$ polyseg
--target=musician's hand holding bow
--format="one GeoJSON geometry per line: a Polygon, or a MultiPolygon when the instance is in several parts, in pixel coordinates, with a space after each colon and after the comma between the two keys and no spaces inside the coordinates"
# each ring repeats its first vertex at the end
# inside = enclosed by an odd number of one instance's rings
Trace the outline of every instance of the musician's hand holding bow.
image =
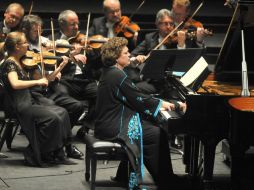
{"type": "Polygon", "coordinates": [[[66,56],[62,56],[63,60],[55,70],[47,76],[47,78],[49,81],[53,81],[57,78],[59,81],[61,77],[61,73],[60,73],[61,71],[65,66],[68,62],[70,58],[69,58],[66,56]]]}
{"type": "Polygon", "coordinates": [[[67,63],[68,63],[69,59],[67,56],[62,56],[63,60],[59,65],[58,67],[62,68],[60,69],[64,68],[67,63]]]}
{"type": "Polygon", "coordinates": [[[139,55],[135,57],[136,60],[138,64],[139,64],[143,63],[146,59],[146,56],[144,55],[139,55]]]}

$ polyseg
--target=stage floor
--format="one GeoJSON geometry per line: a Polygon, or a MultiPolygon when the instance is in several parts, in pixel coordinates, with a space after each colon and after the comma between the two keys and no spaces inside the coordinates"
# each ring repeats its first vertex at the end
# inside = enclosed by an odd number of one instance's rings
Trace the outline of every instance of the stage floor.
{"type": "MultiPolygon", "coordinates": [[[[78,163],[77,165],[65,166],[67,165],[60,165],[48,168],[39,168],[24,166],[23,159],[22,149],[27,145],[27,141],[23,135],[16,135],[12,144],[12,150],[8,150],[5,144],[1,152],[9,158],[0,158],[0,176],[3,180],[0,180],[0,190],[26,190],[24,189],[34,190],[40,189],[41,190],[90,190],[90,184],[85,181],[84,172],[85,167],[84,160],[72,160],[78,163]]],[[[216,184],[216,189],[221,190],[228,190],[230,182],[229,177],[230,169],[223,161],[223,155],[221,152],[221,142],[216,149],[216,157],[214,173],[216,184]]],[[[97,167],[97,179],[102,185],[106,185],[108,187],[97,187],[98,190],[104,190],[123,189],[125,188],[118,187],[116,183],[110,181],[110,176],[114,176],[119,162],[115,161],[109,161],[109,163],[105,165],[101,160],[97,167]]],[[[182,163],[182,156],[173,152],[172,153],[172,161],[175,174],[185,175],[185,167],[182,163]]],[[[148,189],[156,189],[148,172],[145,170],[145,184],[148,189]]],[[[81,150],[85,153],[85,144],[77,140],[73,143],[81,150]]],[[[75,134],[79,126],[75,126],[72,133],[75,134]]]]}

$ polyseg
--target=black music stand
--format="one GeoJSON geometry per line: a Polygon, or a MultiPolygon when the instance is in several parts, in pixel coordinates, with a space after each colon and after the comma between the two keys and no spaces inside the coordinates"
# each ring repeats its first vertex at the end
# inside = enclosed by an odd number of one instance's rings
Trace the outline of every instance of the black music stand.
{"type": "Polygon", "coordinates": [[[157,50],[153,50],[150,55],[145,62],[144,66],[141,71],[141,76],[145,79],[162,80],[165,78],[165,74],[171,74],[177,76],[181,76],[191,68],[201,56],[203,52],[204,48],[190,48],[186,49],[177,49],[157,50]]]}

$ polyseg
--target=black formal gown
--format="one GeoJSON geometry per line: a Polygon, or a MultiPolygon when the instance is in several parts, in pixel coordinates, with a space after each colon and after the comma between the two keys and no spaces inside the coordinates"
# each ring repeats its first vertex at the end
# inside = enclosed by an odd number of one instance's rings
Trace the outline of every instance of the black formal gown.
{"type": "Polygon", "coordinates": [[[42,157],[60,149],[63,147],[71,130],[70,127],[71,127],[69,117],[67,111],[63,108],[53,105],[49,106],[39,105],[35,102],[31,94],[29,89],[21,89],[17,90],[12,88],[8,79],[8,73],[13,71],[17,72],[19,80],[28,80],[26,74],[23,69],[19,68],[13,61],[7,59],[1,66],[2,75],[2,79],[5,86],[6,94],[9,100],[10,105],[14,113],[16,114],[22,128],[29,142],[28,146],[24,152],[25,159],[30,165],[39,166],[43,165],[42,157]]]}

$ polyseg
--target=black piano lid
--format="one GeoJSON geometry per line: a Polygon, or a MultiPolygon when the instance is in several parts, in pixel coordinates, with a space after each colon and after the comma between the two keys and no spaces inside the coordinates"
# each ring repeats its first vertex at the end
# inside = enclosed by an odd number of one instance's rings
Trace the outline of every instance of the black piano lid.
{"type": "Polygon", "coordinates": [[[245,54],[247,65],[249,84],[254,84],[254,1],[240,1],[237,5],[234,12],[233,16],[226,35],[221,49],[215,66],[215,76],[216,80],[220,81],[241,83],[241,65],[242,59],[241,30],[241,26],[243,26],[244,32],[245,50],[245,54]]]}

